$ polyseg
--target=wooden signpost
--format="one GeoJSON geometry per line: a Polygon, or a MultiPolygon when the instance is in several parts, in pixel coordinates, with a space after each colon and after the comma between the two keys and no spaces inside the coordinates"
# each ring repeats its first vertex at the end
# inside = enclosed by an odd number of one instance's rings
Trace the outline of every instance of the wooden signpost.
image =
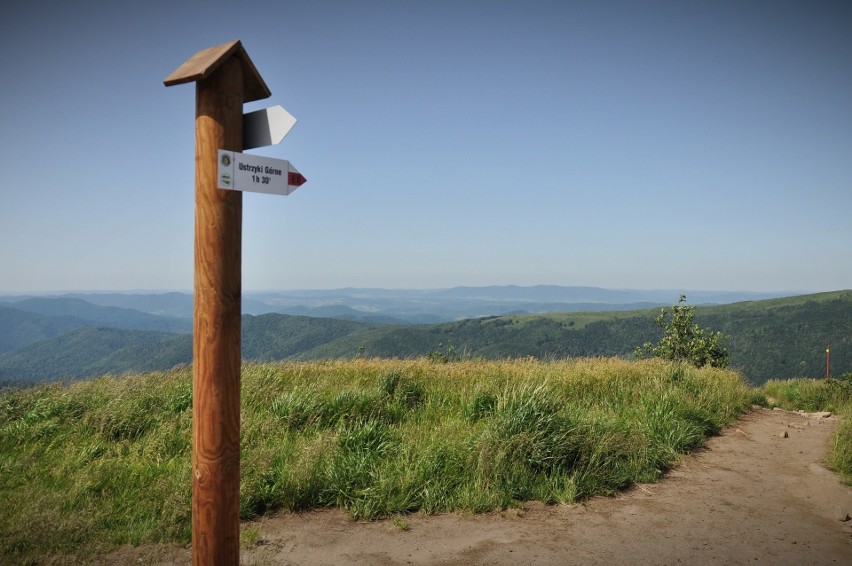
{"type": "MultiPolygon", "coordinates": [[[[219,150],[239,152],[243,149],[244,131],[243,103],[266,98],[272,94],[239,41],[234,41],[199,51],[164,80],[165,86],[196,82],[195,228],[194,283],[192,472],[192,555],[194,564],[239,564],[240,412],[240,361],[242,192],[217,188],[219,150]]],[[[280,141],[283,136],[273,133],[271,137],[280,141]]],[[[279,133],[282,126],[273,126],[279,133]]]]}

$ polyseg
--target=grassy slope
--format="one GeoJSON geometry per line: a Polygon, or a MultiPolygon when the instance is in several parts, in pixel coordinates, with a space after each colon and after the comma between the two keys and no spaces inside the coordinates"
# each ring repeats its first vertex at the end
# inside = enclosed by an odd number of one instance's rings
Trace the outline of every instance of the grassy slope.
{"type": "MultiPolygon", "coordinates": [[[[683,367],[656,361],[633,363],[612,358],[547,363],[532,361],[431,363],[425,360],[332,362],[246,365],[243,370],[241,515],[247,519],[270,510],[342,506],[354,517],[369,518],[402,512],[481,511],[507,507],[525,499],[565,502],[655,479],[684,453],[748,408],[752,393],[734,372],[683,367]]],[[[85,554],[124,543],[189,540],[191,375],[187,368],[168,372],[37,387],[0,395],[0,556],[21,563],[45,554],[85,554]]]]}

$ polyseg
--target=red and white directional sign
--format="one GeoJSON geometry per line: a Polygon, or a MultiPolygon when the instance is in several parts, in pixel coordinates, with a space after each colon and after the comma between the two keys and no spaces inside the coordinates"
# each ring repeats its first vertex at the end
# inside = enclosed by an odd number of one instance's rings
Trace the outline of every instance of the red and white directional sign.
{"type": "Polygon", "coordinates": [[[289,161],[246,154],[224,150],[218,150],[217,188],[222,189],[288,195],[307,181],[305,177],[301,175],[289,161]]]}
{"type": "Polygon", "coordinates": [[[279,144],[293,126],[298,121],[279,104],[265,109],[249,113],[243,115],[243,150],[272,145],[279,144]]]}

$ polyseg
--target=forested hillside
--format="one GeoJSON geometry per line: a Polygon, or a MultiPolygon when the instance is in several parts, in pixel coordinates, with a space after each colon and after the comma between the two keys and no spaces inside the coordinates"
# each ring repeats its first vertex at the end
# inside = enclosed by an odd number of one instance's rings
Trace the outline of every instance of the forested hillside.
{"type": "Polygon", "coordinates": [[[39,297],[26,299],[7,305],[21,311],[40,314],[44,316],[70,316],[91,324],[131,330],[147,330],[161,332],[192,332],[192,319],[169,316],[157,315],[133,309],[96,305],[88,301],[77,298],[68,297],[46,298],[39,297]]]}
{"type": "Polygon", "coordinates": [[[732,366],[740,369],[751,382],[760,383],[773,378],[808,377],[820,377],[825,375],[825,349],[830,346],[832,373],[836,375],[852,371],[852,290],[816,295],[742,303],[698,310],[696,318],[698,323],[727,334],[732,366]]]}
{"type": "Polygon", "coordinates": [[[370,329],[370,325],[358,322],[332,319],[282,315],[273,313],[258,316],[244,315],[242,319],[242,359],[256,361],[273,361],[291,358],[318,346],[347,336],[358,335],[370,329]]]}
{"type": "MultiPolygon", "coordinates": [[[[356,321],[275,314],[242,317],[242,356],[248,361],[369,357],[398,358],[430,356],[436,359],[470,357],[501,359],[532,356],[541,359],[598,356],[631,357],[637,345],[658,340],[661,332],[653,320],[659,309],[641,311],[569,313],[538,315],[492,316],[431,325],[370,324],[356,321]]],[[[749,382],[759,384],[774,378],[825,376],[825,347],[832,346],[832,372],[836,375],[852,370],[852,291],[830,293],[697,308],[696,322],[708,330],[726,334],[732,367],[741,371],[749,382]]],[[[82,378],[101,374],[166,369],[192,360],[191,335],[115,328],[64,315],[51,317],[0,306],[0,381],[33,381],[82,378]]],[[[137,311],[129,311],[129,321],[118,321],[128,326],[158,323],[140,316],[137,311]]],[[[93,313],[90,308],[73,304],[78,313],[93,313]]],[[[117,316],[116,311],[93,311],[99,316],[117,316]]]]}
{"type": "Polygon", "coordinates": [[[127,330],[94,326],[84,326],[61,336],[38,342],[0,356],[0,381],[42,381],[60,379],[77,379],[110,373],[114,374],[149,371],[173,367],[178,364],[191,362],[192,354],[191,336],[187,334],[174,334],[149,331],[127,330]]]}
{"type": "Polygon", "coordinates": [[[554,359],[570,357],[630,355],[634,348],[654,332],[653,317],[636,315],[614,316],[580,325],[575,320],[584,318],[582,313],[575,316],[549,315],[525,315],[501,317],[487,317],[437,325],[430,325],[380,328],[367,333],[351,336],[325,344],[305,353],[306,358],[347,357],[356,353],[370,357],[416,357],[433,353],[451,356],[467,356],[499,359],[525,357],[529,356],[554,359]]]}
{"type": "MultiPolygon", "coordinates": [[[[654,325],[653,318],[660,311],[652,310],[615,313],[573,313],[533,316],[488,317],[438,325],[383,328],[361,335],[351,336],[325,344],[302,354],[305,358],[350,357],[357,354],[382,357],[427,355],[431,352],[445,356],[478,356],[491,359],[528,356],[540,358],[558,358],[582,356],[631,356],[636,346],[657,340],[662,332],[654,325]]],[[[711,331],[720,331],[727,335],[732,367],[741,370],[748,381],[758,384],[774,378],[825,376],[825,348],[831,344],[834,374],[852,370],[852,290],[830,293],[699,308],[696,315],[697,323],[711,331]]]]}
{"type": "Polygon", "coordinates": [[[85,321],[69,316],[46,316],[0,305],[0,354],[18,349],[27,345],[61,335],[87,324],[85,321]]]}

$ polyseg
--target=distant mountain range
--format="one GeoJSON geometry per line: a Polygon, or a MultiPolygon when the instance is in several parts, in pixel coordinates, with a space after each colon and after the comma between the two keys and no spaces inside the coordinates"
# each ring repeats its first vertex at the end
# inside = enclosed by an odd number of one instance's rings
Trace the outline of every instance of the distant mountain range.
{"type": "MultiPolygon", "coordinates": [[[[255,315],[273,313],[355,320],[374,323],[437,323],[486,316],[513,314],[539,314],[555,312],[608,311],[634,310],[677,303],[681,291],[613,289],[543,285],[522,287],[512,285],[422,290],[398,290],[359,288],[244,293],[242,300],[242,313],[255,315]]],[[[52,310],[43,299],[79,299],[96,306],[129,309],[158,316],[191,319],[193,310],[192,294],[175,292],[162,294],[76,293],[54,296],[24,297],[0,297],[0,303],[33,313],[78,315],[80,305],[71,301],[65,304],[62,311],[52,310]]],[[[724,304],[789,296],[794,293],[770,293],[685,291],[692,304],[724,304]]],[[[100,322],[109,323],[110,312],[102,310],[100,322]]],[[[147,328],[153,330],[166,330],[161,328],[147,328]]]]}
{"type": "MultiPolygon", "coordinates": [[[[242,316],[242,355],[245,360],[263,361],[359,357],[403,357],[432,355],[442,358],[469,356],[488,358],[524,357],[555,358],[582,356],[630,356],[637,345],[658,340],[660,332],[652,321],[659,309],[646,307],[658,298],[653,292],[551,287],[454,288],[443,291],[391,291],[372,289],[253,294],[242,302],[247,310],[290,309],[324,316],[306,316],[268,312],[242,316]],[[499,304],[514,314],[494,314],[431,324],[410,324],[406,320],[444,317],[462,312],[488,312],[499,304]],[[593,298],[633,303],[576,302],[593,298]],[[554,312],[527,314],[551,306],[554,312]]],[[[102,374],[165,369],[192,361],[191,320],[192,296],[175,293],[160,295],[99,294],[52,297],[0,297],[0,381],[34,381],[84,378],[102,374]]],[[[710,330],[720,330],[729,337],[732,365],[754,384],[773,378],[825,375],[824,349],[831,344],[833,373],[852,371],[852,291],[747,301],[697,308],[697,322],[710,330]]],[[[736,294],[701,294],[702,302],[741,297],[736,294]]],[[[670,305],[678,301],[676,296],[656,304],[670,305]]]]}

